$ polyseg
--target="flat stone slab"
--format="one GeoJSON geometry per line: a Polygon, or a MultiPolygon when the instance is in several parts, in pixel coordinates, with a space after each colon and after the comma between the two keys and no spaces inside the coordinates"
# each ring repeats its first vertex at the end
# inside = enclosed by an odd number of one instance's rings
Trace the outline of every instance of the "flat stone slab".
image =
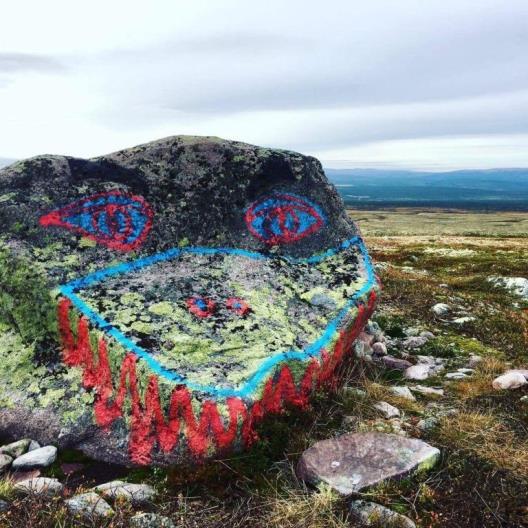
{"type": "Polygon", "coordinates": [[[40,443],[80,449],[93,458],[128,465],[171,465],[244,449],[256,439],[256,424],[264,415],[281,413],[285,408],[305,407],[314,388],[332,384],[335,369],[349,352],[375,307],[379,285],[360,231],[349,217],[335,188],[329,183],[318,160],[300,154],[211,138],[176,136],[89,160],[58,156],[39,156],[0,170],[0,292],[0,348],[0,435],[33,438],[40,443]]]}
{"type": "Polygon", "coordinates": [[[14,487],[15,491],[25,495],[35,494],[37,495],[56,496],[61,494],[63,490],[63,485],[55,478],[37,477],[16,483],[14,487]]]}
{"type": "Polygon", "coordinates": [[[426,470],[434,466],[440,455],[439,450],[418,439],[407,438],[392,434],[369,432],[345,434],[339,437],[318,442],[303,453],[297,467],[297,476],[308,483],[314,485],[325,483],[341,494],[347,496],[380,483],[388,479],[401,478],[414,471],[426,470]]]}

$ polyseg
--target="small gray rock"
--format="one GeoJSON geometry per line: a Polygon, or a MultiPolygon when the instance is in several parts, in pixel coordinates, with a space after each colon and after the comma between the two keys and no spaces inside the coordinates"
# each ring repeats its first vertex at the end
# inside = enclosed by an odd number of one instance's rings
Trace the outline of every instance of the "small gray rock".
{"type": "Polygon", "coordinates": [[[440,317],[447,315],[450,311],[450,306],[444,303],[436,303],[432,308],[433,313],[437,316],[440,317]]]}
{"type": "Polygon", "coordinates": [[[8,511],[10,506],[9,503],[3,500],[0,500],[0,513],[8,511]]]}
{"type": "Polygon", "coordinates": [[[427,338],[420,336],[415,336],[405,339],[402,344],[404,348],[409,349],[416,349],[420,348],[426,344],[428,340],[427,338]]]}
{"type": "Polygon", "coordinates": [[[434,417],[430,417],[422,419],[417,423],[417,427],[421,430],[425,432],[428,432],[432,430],[438,426],[439,422],[438,418],[434,417]]]}
{"type": "Polygon", "coordinates": [[[420,381],[429,378],[431,369],[430,365],[424,364],[419,364],[411,366],[404,371],[404,377],[407,379],[420,381]]]}
{"type": "Polygon", "coordinates": [[[7,445],[0,447],[0,453],[7,454],[13,458],[17,458],[26,453],[30,445],[31,441],[30,439],[22,439],[7,445]]]}
{"type": "Polygon", "coordinates": [[[383,401],[375,403],[373,407],[377,410],[387,419],[395,418],[400,416],[400,412],[399,409],[393,406],[386,402],[383,401]]]}
{"type": "Polygon", "coordinates": [[[418,364],[424,364],[432,366],[436,365],[436,360],[434,356],[432,356],[418,355],[417,358],[418,364]]]}
{"type": "Polygon", "coordinates": [[[15,470],[26,470],[34,468],[48,467],[55,462],[57,455],[57,448],[53,446],[46,446],[26,453],[15,459],[12,464],[12,468],[15,470]]]}
{"type": "Polygon", "coordinates": [[[133,504],[139,506],[151,503],[156,493],[155,489],[151,486],[146,484],[134,484],[121,481],[114,481],[94,487],[93,490],[101,494],[105,497],[113,501],[119,499],[130,501],[133,504]]]}
{"type": "Polygon", "coordinates": [[[419,334],[421,338],[422,337],[425,338],[428,340],[434,339],[435,337],[435,336],[432,332],[428,331],[423,331],[419,334]]]}
{"type": "Polygon", "coordinates": [[[361,500],[351,501],[350,508],[351,514],[355,521],[365,527],[392,528],[416,528],[415,523],[405,516],[393,511],[386,507],[375,503],[361,500]]]}
{"type": "Polygon", "coordinates": [[[415,397],[407,386],[392,386],[394,387],[390,387],[390,391],[396,396],[412,401],[416,401],[415,397]]]}
{"type": "Polygon", "coordinates": [[[445,377],[446,379],[451,380],[460,380],[468,378],[468,375],[462,372],[450,372],[445,375],[445,377]]]}
{"type": "Polygon", "coordinates": [[[471,322],[476,321],[476,318],[472,316],[466,316],[458,318],[452,320],[451,322],[454,324],[461,326],[471,322]]]}
{"type": "Polygon", "coordinates": [[[153,513],[140,513],[133,516],[130,520],[130,528],[175,528],[175,525],[172,520],[167,517],[158,515],[153,513]]]}
{"type": "Polygon", "coordinates": [[[381,342],[375,342],[372,346],[372,353],[376,356],[383,356],[387,355],[387,347],[385,343],[381,342]]]}
{"type": "Polygon", "coordinates": [[[414,386],[410,386],[410,390],[412,391],[428,397],[444,397],[444,390],[426,386],[420,385],[416,385],[414,386]]]}
{"type": "Polygon", "coordinates": [[[404,371],[408,368],[413,364],[406,360],[393,357],[393,356],[388,355],[381,358],[381,362],[388,368],[393,370],[397,370],[404,371]]]}
{"type": "Polygon", "coordinates": [[[94,492],[90,492],[78,495],[64,501],[69,512],[74,515],[80,515],[89,520],[96,517],[108,517],[113,515],[114,511],[106,501],[94,492]]]}
{"type": "Polygon", "coordinates": [[[477,355],[471,355],[468,360],[468,367],[473,369],[477,367],[482,361],[482,357],[477,355]]]}
{"type": "Polygon", "coordinates": [[[36,477],[34,478],[22,481],[15,484],[14,489],[19,493],[25,495],[35,494],[37,495],[56,496],[61,494],[63,490],[63,485],[55,478],[36,477]]]}

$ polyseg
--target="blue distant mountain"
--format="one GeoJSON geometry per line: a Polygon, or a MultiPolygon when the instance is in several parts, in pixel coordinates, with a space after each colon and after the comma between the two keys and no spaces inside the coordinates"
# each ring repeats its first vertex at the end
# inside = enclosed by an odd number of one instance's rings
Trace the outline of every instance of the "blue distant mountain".
{"type": "Polygon", "coordinates": [[[424,207],[463,208],[489,210],[528,210],[528,169],[465,170],[439,173],[396,170],[358,169],[337,169],[325,168],[328,177],[337,187],[346,204],[352,207],[364,208],[381,207],[424,207]]]}

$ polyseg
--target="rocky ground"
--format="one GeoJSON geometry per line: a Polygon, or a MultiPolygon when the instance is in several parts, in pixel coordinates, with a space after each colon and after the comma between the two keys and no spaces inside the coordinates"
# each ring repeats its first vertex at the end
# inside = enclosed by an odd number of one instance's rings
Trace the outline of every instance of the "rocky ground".
{"type": "Polygon", "coordinates": [[[528,382],[528,298],[524,297],[528,272],[528,234],[517,227],[528,218],[516,216],[509,232],[504,215],[486,215],[474,222],[481,230],[469,234],[462,215],[457,229],[449,215],[439,212],[436,223],[429,220],[437,213],[427,212],[429,231],[420,214],[407,214],[404,227],[401,213],[363,213],[361,226],[385,288],[376,315],[343,370],[343,385],[333,394],[316,396],[311,410],[261,424],[262,442],[245,454],[191,469],[130,471],[94,462],[74,452],[58,452],[27,443],[2,448],[4,478],[0,482],[0,527],[138,526],[231,527],[313,527],[396,526],[432,528],[528,527],[528,382]],[[358,455],[360,464],[335,454],[361,449],[362,444],[376,447],[358,455]],[[343,489],[339,473],[354,472],[354,489],[343,489]],[[408,444],[417,460],[402,457],[408,444]],[[332,471],[322,467],[326,459],[332,471]],[[35,453],[43,457],[35,464],[35,453]]]}

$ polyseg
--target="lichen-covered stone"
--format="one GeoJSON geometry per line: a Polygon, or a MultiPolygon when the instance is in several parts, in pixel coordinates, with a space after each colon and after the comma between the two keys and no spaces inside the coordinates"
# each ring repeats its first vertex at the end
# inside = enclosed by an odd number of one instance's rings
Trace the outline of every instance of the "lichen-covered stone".
{"type": "Polygon", "coordinates": [[[69,512],[73,515],[77,515],[89,521],[101,517],[109,517],[113,516],[115,512],[106,501],[94,492],[89,492],[77,495],[76,495],[65,501],[65,504],[69,512]]]}
{"type": "Polygon", "coordinates": [[[164,139],[91,160],[44,155],[11,165],[0,172],[0,435],[29,436],[42,443],[77,448],[99,459],[126,464],[170,464],[246,446],[255,440],[255,425],[265,414],[281,412],[285,404],[306,406],[311,390],[332,381],[333,371],[350,349],[374,307],[378,284],[356,225],[348,217],[336,190],[328,183],[318,160],[291,152],[267,149],[217,138],[178,137],[164,139]]]}
{"type": "Polygon", "coordinates": [[[346,434],[336,438],[318,442],[303,453],[297,467],[297,473],[302,480],[314,485],[325,483],[343,495],[349,495],[380,483],[388,479],[401,478],[414,471],[430,469],[438,461],[440,454],[439,450],[418,439],[408,438],[393,434],[368,432],[346,434]]]}

